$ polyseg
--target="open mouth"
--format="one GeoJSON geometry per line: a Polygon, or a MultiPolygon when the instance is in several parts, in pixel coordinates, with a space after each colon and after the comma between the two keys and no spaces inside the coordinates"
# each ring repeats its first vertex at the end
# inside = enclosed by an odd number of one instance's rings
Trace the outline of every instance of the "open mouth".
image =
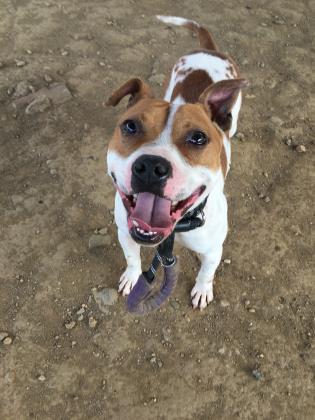
{"type": "Polygon", "coordinates": [[[167,198],[162,197],[149,192],[142,192],[137,194],[127,195],[118,189],[128,214],[128,226],[130,234],[136,242],[148,245],[153,245],[158,243],[171,234],[176,224],[179,220],[195,203],[205,190],[205,186],[200,186],[195,192],[185,199],[180,201],[174,202],[167,198]]]}

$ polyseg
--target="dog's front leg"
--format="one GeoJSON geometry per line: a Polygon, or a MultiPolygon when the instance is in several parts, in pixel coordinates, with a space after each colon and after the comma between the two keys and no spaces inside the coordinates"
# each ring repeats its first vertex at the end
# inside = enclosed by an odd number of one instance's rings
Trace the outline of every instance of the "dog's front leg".
{"type": "Polygon", "coordinates": [[[193,307],[203,309],[213,300],[213,280],[215,272],[220,262],[222,254],[222,246],[218,246],[217,248],[205,254],[200,254],[201,267],[196,280],[196,283],[191,292],[192,300],[193,307]]]}
{"type": "Polygon", "coordinates": [[[131,237],[128,233],[124,233],[122,230],[118,229],[118,237],[121,247],[122,247],[127,264],[127,268],[120,278],[118,291],[124,295],[128,295],[136,283],[141,273],[141,268],[140,247],[131,237]]]}

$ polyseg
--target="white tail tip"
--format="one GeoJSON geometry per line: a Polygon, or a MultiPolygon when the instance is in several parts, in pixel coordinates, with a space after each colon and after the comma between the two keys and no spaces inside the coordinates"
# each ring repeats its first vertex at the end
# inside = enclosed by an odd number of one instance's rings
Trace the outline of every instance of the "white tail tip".
{"type": "Polygon", "coordinates": [[[172,16],[156,15],[157,19],[167,24],[172,24],[178,26],[183,26],[189,23],[196,25],[198,28],[199,26],[200,25],[196,22],[184,18],[172,16]]]}

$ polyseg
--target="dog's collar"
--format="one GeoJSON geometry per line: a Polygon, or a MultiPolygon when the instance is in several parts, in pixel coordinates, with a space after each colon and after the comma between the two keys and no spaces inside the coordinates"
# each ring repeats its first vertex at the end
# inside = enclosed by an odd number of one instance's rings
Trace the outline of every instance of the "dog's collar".
{"type": "Polygon", "coordinates": [[[204,225],[205,221],[203,210],[207,202],[208,195],[196,208],[186,213],[184,217],[178,222],[172,234],[163,241],[158,247],[150,267],[148,271],[142,273],[127,299],[127,306],[129,311],[140,314],[144,314],[160,307],[171,294],[175,287],[177,279],[174,267],[176,263],[176,258],[173,254],[174,241],[176,232],[188,232],[204,225]],[[156,272],[161,263],[164,268],[165,276],[164,281],[160,290],[152,294],[152,284],[155,280],[156,272]]]}
{"type": "Polygon", "coordinates": [[[207,202],[208,198],[208,195],[197,207],[186,213],[182,219],[178,222],[174,230],[175,234],[177,232],[186,232],[202,226],[205,222],[204,216],[204,212],[203,211],[207,202]]]}

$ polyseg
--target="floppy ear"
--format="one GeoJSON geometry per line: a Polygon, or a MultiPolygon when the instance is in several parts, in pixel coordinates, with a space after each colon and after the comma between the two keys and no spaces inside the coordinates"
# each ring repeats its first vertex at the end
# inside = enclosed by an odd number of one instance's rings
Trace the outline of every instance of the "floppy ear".
{"type": "Polygon", "coordinates": [[[147,97],[151,98],[153,95],[150,87],[139,78],[134,78],[129,80],[125,83],[122,86],[112,93],[106,103],[107,106],[116,106],[125,96],[130,95],[129,101],[128,103],[128,107],[134,104],[139,100],[147,97]]]}
{"type": "Polygon", "coordinates": [[[213,84],[207,88],[205,90],[199,97],[199,101],[203,103],[209,110],[211,115],[211,119],[217,123],[221,129],[225,131],[230,129],[232,121],[231,111],[241,89],[247,87],[249,84],[247,80],[243,79],[231,79],[227,80],[223,80],[213,84]]]}

